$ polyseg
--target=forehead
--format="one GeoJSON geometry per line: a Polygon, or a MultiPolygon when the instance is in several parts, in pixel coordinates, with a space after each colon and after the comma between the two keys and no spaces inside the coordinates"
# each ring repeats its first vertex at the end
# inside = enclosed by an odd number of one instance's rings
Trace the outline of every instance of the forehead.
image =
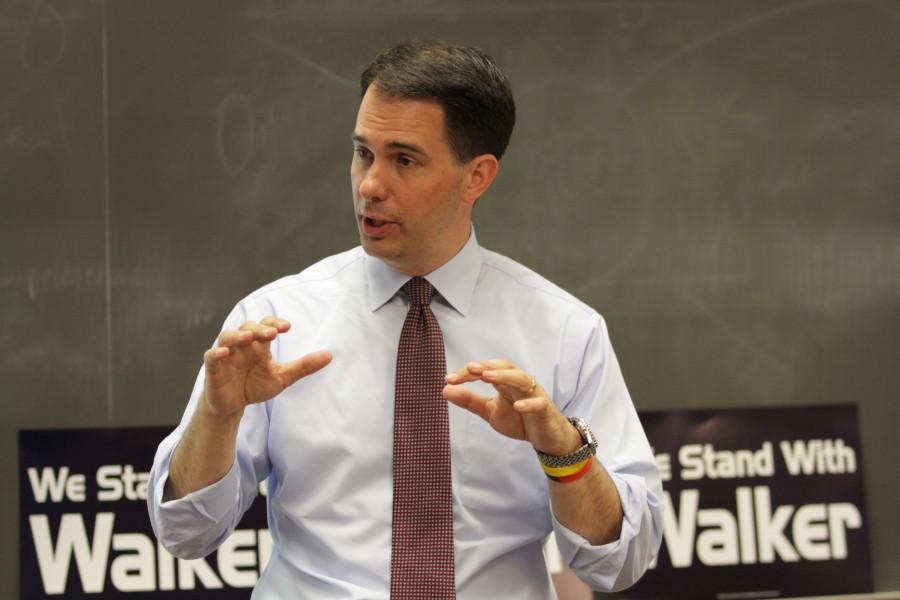
{"type": "Polygon", "coordinates": [[[407,99],[395,97],[379,92],[373,84],[368,89],[361,102],[357,116],[354,137],[363,138],[371,144],[412,143],[425,146],[446,145],[444,130],[444,110],[436,101],[428,99],[407,99]]]}

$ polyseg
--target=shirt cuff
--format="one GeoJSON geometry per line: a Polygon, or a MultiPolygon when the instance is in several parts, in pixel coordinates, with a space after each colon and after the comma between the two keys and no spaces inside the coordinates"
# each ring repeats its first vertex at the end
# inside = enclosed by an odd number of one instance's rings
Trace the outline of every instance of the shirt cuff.
{"type": "Polygon", "coordinates": [[[623,585],[620,576],[627,567],[627,561],[634,558],[632,543],[640,531],[644,513],[642,502],[646,495],[641,491],[632,489],[628,481],[629,476],[624,476],[609,472],[617,490],[623,511],[623,517],[619,538],[612,542],[600,545],[593,545],[587,539],[563,525],[552,515],[553,527],[556,534],[558,547],[565,563],[591,588],[602,591],[613,591],[630,585],[630,581],[623,585]]]}
{"type": "Polygon", "coordinates": [[[240,471],[236,458],[228,472],[219,480],[203,488],[187,494],[179,499],[163,501],[164,488],[169,476],[169,463],[168,458],[161,469],[153,491],[154,497],[153,507],[155,514],[154,523],[157,527],[157,535],[165,547],[173,547],[186,543],[190,546],[195,545],[190,541],[203,537],[203,531],[208,531],[211,524],[217,525],[230,522],[227,518],[234,510],[238,503],[239,494],[240,471]]]}
{"type": "Polygon", "coordinates": [[[196,491],[189,493],[178,499],[162,502],[162,493],[169,474],[167,468],[158,485],[158,490],[160,505],[162,510],[178,509],[186,504],[190,504],[199,513],[211,521],[218,522],[223,518],[233,509],[237,502],[239,485],[239,472],[236,459],[230,469],[220,480],[196,491]]]}

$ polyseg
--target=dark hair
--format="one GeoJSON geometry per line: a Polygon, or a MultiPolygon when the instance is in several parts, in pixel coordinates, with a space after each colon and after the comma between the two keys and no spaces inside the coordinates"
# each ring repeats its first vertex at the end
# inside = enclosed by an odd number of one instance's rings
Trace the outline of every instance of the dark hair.
{"type": "Polygon", "coordinates": [[[363,72],[360,79],[360,97],[364,96],[371,84],[375,83],[380,92],[403,99],[433,99],[444,109],[446,135],[451,149],[459,162],[464,163],[481,154],[492,154],[499,160],[506,149],[515,123],[515,106],[509,82],[491,58],[476,48],[455,46],[438,42],[422,41],[407,41],[382,51],[363,72]]]}

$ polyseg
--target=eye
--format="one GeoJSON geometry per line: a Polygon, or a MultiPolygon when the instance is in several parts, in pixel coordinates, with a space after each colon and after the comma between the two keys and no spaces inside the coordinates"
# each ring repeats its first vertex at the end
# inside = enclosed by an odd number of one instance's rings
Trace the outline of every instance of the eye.
{"type": "Polygon", "coordinates": [[[356,147],[354,150],[355,155],[361,160],[366,161],[371,160],[372,155],[370,151],[363,147],[356,147]]]}
{"type": "Polygon", "coordinates": [[[399,155],[397,158],[397,162],[402,166],[411,166],[414,164],[414,160],[410,157],[406,155],[399,155]]]}

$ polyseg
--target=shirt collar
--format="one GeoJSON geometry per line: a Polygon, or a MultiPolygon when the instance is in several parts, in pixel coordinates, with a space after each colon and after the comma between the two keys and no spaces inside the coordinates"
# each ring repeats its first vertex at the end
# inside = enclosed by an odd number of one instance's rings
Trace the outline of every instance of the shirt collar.
{"type": "MultiPolygon", "coordinates": [[[[482,259],[481,249],[477,241],[474,228],[472,228],[468,241],[456,255],[440,267],[424,276],[451,306],[463,316],[467,314],[481,267],[482,259]]],[[[410,278],[410,276],[394,269],[378,258],[365,254],[364,259],[369,306],[372,311],[376,311],[391,299],[410,278]]]]}

